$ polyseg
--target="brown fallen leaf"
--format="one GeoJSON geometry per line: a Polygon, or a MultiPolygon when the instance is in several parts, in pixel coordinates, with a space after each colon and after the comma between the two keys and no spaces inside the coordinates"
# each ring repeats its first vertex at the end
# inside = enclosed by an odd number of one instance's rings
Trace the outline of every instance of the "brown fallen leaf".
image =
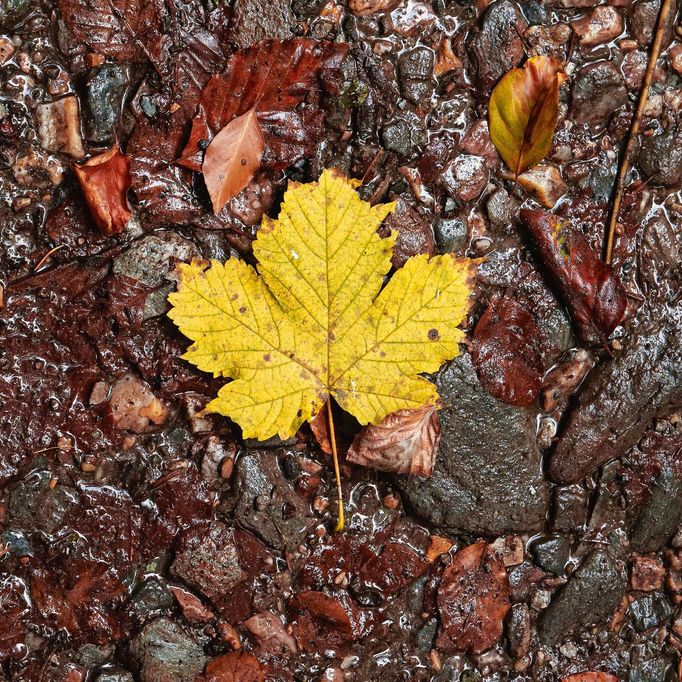
{"type": "Polygon", "coordinates": [[[176,599],[182,611],[183,615],[188,622],[194,624],[201,624],[209,622],[215,617],[213,612],[202,604],[200,599],[183,588],[176,586],[169,586],[171,592],[176,599]]]}
{"type": "Polygon", "coordinates": [[[332,455],[332,449],[329,434],[329,429],[326,402],[315,417],[309,423],[312,433],[321,450],[328,455],[332,455]]]}
{"type": "Polygon", "coordinates": [[[390,414],[378,425],[369,425],[363,428],[355,438],[347,454],[347,461],[364,466],[394,473],[431,476],[441,435],[440,422],[435,405],[427,405],[420,408],[399,410],[390,414]]]}
{"type": "Polygon", "coordinates": [[[127,193],[131,184],[130,159],[121,153],[118,145],[114,145],[111,149],[90,159],[83,164],[74,166],[74,170],[95,223],[102,233],[109,235],[121,233],[125,228],[131,215],[127,200],[127,193]]]}
{"type": "Polygon", "coordinates": [[[219,213],[227,202],[247,186],[260,166],[265,144],[255,109],[252,109],[229,122],[210,143],[206,151],[202,169],[205,181],[215,214],[219,213]]]}
{"type": "Polygon", "coordinates": [[[262,41],[246,49],[239,50],[230,57],[223,72],[211,78],[202,92],[197,113],[193,121],[189,139],[177,163],[198,172],[202,164],[201,142],[209,141],[232,120],[252,109],[256,110],[266,144],[263,162],[268,168],[281,169],[310,153],[322,133],[325,115],[320,105],[324,93],[337,94],[343,78],[341,64],[348,49],[348,45],[297,38],[290,40],[274,40],[262,41]]]}
{"type": "Polygon", "coordinates": [[[246,652],[231,652],[214,659],[207,664],[203,675],[198,675],[195,682],[264,682],[266,678],[265,672],[256,657],[246,652]]]}
{"type": "Polygon", "coordinates": [[[454,555],[452,561],[444,570],[437,596],[437,604],[441,619],[441,628],[436,644],[438,648],[447,651],[470,651],[474,653],[481,653],[491,648],[502,634],[504,620],[510,608],[510,588],[505,567],[497,553],[486,542],[479,542],[465,548],[454,555]]]}
{"type": "Polygon", "coordinates": [[[494,89],[489,102],[489,112],[490,136],[496,148],[508,166],[516,176],[541,161],[551,148],[558,115],[558,89],[566,77],[559,62],[551,57],[537,56],[529,59],[522,68],[516,68],[506,73],[494,89]]]}
{"type": "Polygon", "coordinates": [[[469,346],[472,360],[482,385],[491,395],[513,405],[528,406],[534,402],[540,389],[544,366],[542,347],[542,333],[532,315],[510,295],[493,298],[477,324],[469,346]]]}
{"type": "Polygon", "coordinates": [[[553,276],[557,288],[564,300],[583,339],[587,342],[603,343],[620,322],[625,312],[627,301],[626,291],[620,279],[611,266],[604,263],[585,235],[571,226],[570,222],[545,211],[522,209],[520,215],[523,223],[533,238],[533,243],[549,273],[553,276]]]}

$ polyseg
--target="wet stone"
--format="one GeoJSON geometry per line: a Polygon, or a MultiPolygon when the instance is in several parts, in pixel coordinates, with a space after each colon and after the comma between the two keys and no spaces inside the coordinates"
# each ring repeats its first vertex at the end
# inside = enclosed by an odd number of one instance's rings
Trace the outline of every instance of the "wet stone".
{"type": "Polygon", "coordinates": [[[627,91],[624,85],[622,76],[615,65],[608,61],[599,61],[587,65],[580,70],[575,77],[571,97],[571,112],[578,122],[590,124],[605,123],[612,113],[627,102],[627,91]]]}
{"type": "Polygon", "coordinates": [[[577,35],[580,45],[584,47],[592,47],[600,44],[609,42],[619,36],[623,31],[624,22],[622,16],[616,8],[609,6],[598,6],[592,11],[580,19],[571,22],[571,26],[577,35]]]}
{"type": "Polygon", "coordinates": [[[531,0],[531,2],[526,3],[521,6],[522,13],[530,25],[540,25],[546,22],[548,15],[547,9],[541,4],[535,0],[531,0]]]}
{"type": "Polygon", "coordinates": [[[633,624],[635,628],[638,632],[643,632],[652,628],[671,618],[673,611],[670,603],[662,592],[653,592],[637,599],[630,604],[629,613],[632,618],[633,624]]]}
{"type": "Polygon", "coordinates": [[[442,371],[437,380],[439,393],[446,407],[440,413],[442,437],[433,476],[429,479],[398,477],[395,484],[403,491],[405,503],[421,518],[434,526],[453,531],[461,531],[499,536],[505,533],[537,530],[542,526],[546,512],[547,492],[541,469],[541,455],[536,442],[536,414],[534,410],[513,407],[491,396],[480,385],[468,354],[463,354],[442,371]]]}
{"type": "Polygon", "coordinates": [[[438,252],[442,254],[447,253],[463,251],[467,245],[467,226],[460,218],[438,218],[434,224],[434,233],[438,252]]]}
{"type": "Polygon", "coordinates": [[[273,39],[285,39],[293,36],[293,31],[297,23],[296,17],[293,13],[290,0],[235,0],[231,37],[239,48],[245,48],[262,40],[273,39]]]}
{"type": "Polygon", "coordinates": [[[677,185],[682,181],[682,124],[676,128],[672,125],[662,134],[646,138],[642,145],[637,158],[638,164],[647,178],[654,184],[669,187],[677,185]]]}
{"type": "Polygon", "coordinates": [[[410,156],[413,151],[410,129],[406,121],[399,119],[389,123],[383,127],[381,132],[383,145],[387,150],[404,157],[410,156]]]}
{"type": "Polygon", "coordinates": [[[196,640],[185,632],[180,625],[166,618],[159,618],[146,625],[131,643],[131,654],[139,669],[141,682],[193,682],[196,676],[203,670],[206,660],[203,650],[196,640]]]}
{"type": "Polygon", "coordinates": [[[108,63],[103,65],[89,76],[86,86],[85,106],[89,116],[84,117],[87,123],[86,132],[86,137],[90,142],[101,143],[110,142],[113,138],[116,126],[120,116],[123,98],[128,81],[128,74],[126,68],[117,64],[108,63]]]}
{"type": "Polygon", "coordinates": [[[415,642],[418,649],[423,652],[427,652],[432,650],[438,626],[438,620],[435,618],[430,618],[419,630],[415,638],[415,642]]]}
{"type": "Polygon", "coordinates": [[[558,532],[573,532],[581,528],[585,524],[587,513],[588,497],[588,492],[582,484],[574,484],[569,486],[557,487],[554,492],[554,504],[552,529],[558,532]]]}
{"type": "Polygon", "coordinates": [[[572,634],[580,632],[593,625],[605,625],[618,606],[625,589],[625,580],[615,560],[607,551],[596,550],[587,556],[583,563],[572,575],[568,582],[553,598],[550,604],[543,613],[539,622],[539,633],[543,641],[550,644],[558,642],[572,634]]]}
{"type": "Polygon", "coordinates": [[[156,617],[167,614],[174,604],[172,595],[165,580],[154,576],[144,580],[138,588],[134,592],[130,600],[129,607],[132,614],[143,622],[152,617],[156,617]]]}
{"type": "Polygon", "coordinates": [[[107,671],[102,673],[95,678],[95,682],[134,682],[134,677],[130,672],[126,671],[107,671]]]}
{"type": "Polygon", "coordinates": [[[539,540],[532,545],[531,550],[536,564],[545,571],[558,575],[563,575],[565,572],[565,567],[569,557],[570,547],[565,538],[561,537],[549,538],[539,540]]]}
{"type": "Polygon", "coordinates": [[[401,91],[405,99],[417,105],[430,96],[433,90],[433,85],[431,81],[434,65],[434,52],[426,47],[417,47],[403,53],[398,60],[398,69],[401,91]]]}
{"type": "Polygon", "coordinates": [[[13,28],[27,16],[31,10],[33,6],[32,0],[0,0],[0,29],[9,30],[13,28]]]}

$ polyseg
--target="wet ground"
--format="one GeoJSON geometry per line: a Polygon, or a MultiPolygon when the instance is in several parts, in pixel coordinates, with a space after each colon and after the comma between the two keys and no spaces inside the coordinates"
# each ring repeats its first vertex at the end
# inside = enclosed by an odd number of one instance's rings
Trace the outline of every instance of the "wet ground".
{"type": "MultiPolygon", "coordinates": [[[[599,249],[618,161],[639,92],[659,3],[622,0],[595,8],[579,0],[467,2],[404,0],[233,0],[58,0],[54,2],[0,1],[0,679],[38,681],[158,682],[231,679],[246,680],[556,680],[585,670],[603,671],[629,682],[677,680],[682,638],[682,269],[682,50],[679,23],[671,22],[657,68],[625,199],[614,263],[629,295],[626,316],[608,340],[585,343],[532,245],[518,211],[542,200],[599,249]],[[275,215],[288,180],[311,181],[330,166],[363,180],[362,196],[373,202],[398,200],[387,226],[400,232],[394,265],[419,252],[483,256],[469,334],[489,305],[515,305],[532,331],[513,356],[545,376],[521,407],[504,401],[511,389],[473,363],[467,350],[435,377],[445,407],[440,414],[443,434],[433,478],[395,476],[349,465],[342,466],[349,521],[345,533],[335,534],[333,469],[306,428],[288,442],[245,442],[229,420],[199,413],[221,385],[179,359],[187,344],[165,315],[175,262],[201,257],[252,259],[250,246],[263,214],[275,215]],[[199,174],[175,163],[185,147],[202,89],[233,53],[268,40],[334,42],[294,115],[268,122],[281,146],[266,151],[262,173],[216,216],[199,174]],[[550,54],[567,63],[555,141],[533,196],[510,181],[487,133],[487,100],[497,80],[527,55],[550,54]],[[133,219],[119,236],[102,234],[93,223],[70,166],[110,146],[116,139],[131,158],[133,219]],[[461,619],[477,596],[455,585],[465,556],[477,556],[476,589],[484,597],[480,627],[461,619]]],[[[359,425],[343,422],[340,438],[347,447],[359,425]]],[[[259,76],[259,60],[234,80],[259,76]]]]}

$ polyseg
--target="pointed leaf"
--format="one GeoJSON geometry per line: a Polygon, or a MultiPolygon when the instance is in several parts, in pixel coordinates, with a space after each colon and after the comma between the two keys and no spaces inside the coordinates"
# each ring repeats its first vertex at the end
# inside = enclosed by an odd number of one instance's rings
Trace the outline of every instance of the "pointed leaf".
{"type": "Polygon", "coordinates": [[[325,170],[319,181],[305,185],[291,183],[285,195],[278,220],[265,218],[254,245],[260,277],[252,267],[238,260],[180,265],[178,291],[168,297],[173,307],[169,314],[185,335],[195,341],[183,357],[203,370],[236,379],[222,388],[207,408],[230,417],[242,427],[245,436],[263,440],[277,433],[284,439],[294,434],[303,421],[312,419],[330,396],[362,423],[379,423],[388,413],[437,403],[436,387],[419,374],[436,371],[444,361],[458,354],[463,332],[458,328],[470,305],[470,280],[474,262],[449,255],[432,258],[421,256],[410,259],[382,290],[384,279],[389,270],[395,234],[382,240],[376,230],[393,205],[370,206],[353,191],[357,183],[325,170]]]}
{"type": "Polygon", "coordinates": [[[254,108],[246,113],[232,120],[212,141],[207,148],[202,168],[205,181],[213,207],[214,213],[219,213],[227,202],[247,186],[260,166],[264,147],[264,141],[254,108]]]}
{"type": "Polygon", "coordinates": [[[400,410],[390,414],[378,425],[368,425],[357,435],[347,454],[347,461],[380,470],[403,474],[431,476],[441,434],[439,417],[435,405],[427,405],[418,409],[400,410]]]}
{"type": "Polygon", "coordinates": [[[121,153],[116,144],[111,149],[104,153],[93,157],[81,165],[74,165],[74,170],[78,179],[94,220],[101,232],[108,235],[117,234],[124,230],[131,215],[127,200],[127,192],[131,185],[130,166],[130,159],[121,153]]]}
{"type": "Polygon", "coordinates": [[[558,87],[566,78],[559,62],[549,56],[531,57],[522,68],[514,68],[504,76],[494,89],[489,104],[489,118],[490,136],[496,148],[506,163],[516,176],[542,160],[550,151],[558,115],[558,87]]]}

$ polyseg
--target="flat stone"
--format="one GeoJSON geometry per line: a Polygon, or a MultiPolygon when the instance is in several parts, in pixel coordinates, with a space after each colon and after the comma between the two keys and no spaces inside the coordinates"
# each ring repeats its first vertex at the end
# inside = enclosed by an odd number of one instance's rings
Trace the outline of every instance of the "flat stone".
{"type": "Polygon", "coordinates": [[[233,21],[231,35],[236,45],[241,48],[245,48],[260,41],[270,39],[286,39],[292,37],[297,21],[289,0],[235,0],[233,12],[233,21]]]}
{"type": "Polygon", "coordinates": [[[532,545],[531,550],[536,564],[545,571],[558,575],[565,575],[565,567],[569,557],[570,547],[565,538],[561,537],[547,538],[541,539],[532,545]]]}
{"type": "Polygon", "coordinates": [[[663,592],[653,592],[637,599],[630,604],[629,611],[632,618],[635,629],[639,632],[643,632],[652,628],[669,619],[673,613],[673,608],[663,592]]]}
{"type": "Polygon", "coordinates": [[[608,552],[601,550],[594,550],[571,577],[569,581],[554,597],[539,619],[539,635],[543,641],[551,644],[556,643],[575,633],[581,632],[590,626],[605,625],[618,606],[626,587],[626,582],[615,560],[608,552]]]}
{"type": "Polygon", "coordinates": [[[179,624],[166,618],[159,618],[149,623],[133,640],[130,648],[131,654],[139,669],[141,682],[194,682],[195,677],[202,671],[207,660],[201,647],[197,641],[185,632],[179,624]]]}
{"type": "Polygon", "coordinates": [[[575,77],[571,95],[571,113],[576,119],[578,123],[586,123],[590,124],[605,123],[613,112],[627,102],[627,91],[624,85],[622,76],[616,66],[608,61],[598,61],[587,65],[580,70],[575,77]]]}
{"type": "Polygon", "coordinates": [[[406,502],[419,517],[433,525],[451,531],[460,531],[498,536],[502,534],[537,530],[543,525],[547,507],[547,488],[542,475],[541,454],[536,442],[536,410],[513,407],[491,396],[480,385],[468,354],[464,353],[441,372],[437,380],[439,393],[446,407],[440,411],[442,438],[432,478],[396,477],[396,484],[404,494],[406,502]]]}
{"type": "Polygon", "coordinates": [[[86,117],[87,140],[100,143],[108,142],[113,139],[115,128],[120,116],[123,96],[128,82],[128,74],[126,68],[118,64],[106,63],[92,73],[88,79],[86,85],[85,103],[90,116],[86,117]]]}
{"type": "Polygon", "coordinates": [[[682,180],[682,127],[675,127],[671,125],[666,131],[661,134],[646,138],[642,145],[637,158],[638,164],[651,183],[668,187],[678,186],[682,180]]]}
{"type": "Polygon", "coordinates": [[[584,47],[590,47],[609,42],[619,36],[623,31],[624,22],[621,14],[616,8],[609,6],[599,6],[581,18],[570,23],[577,35],[580,45],[584,47]]]}

